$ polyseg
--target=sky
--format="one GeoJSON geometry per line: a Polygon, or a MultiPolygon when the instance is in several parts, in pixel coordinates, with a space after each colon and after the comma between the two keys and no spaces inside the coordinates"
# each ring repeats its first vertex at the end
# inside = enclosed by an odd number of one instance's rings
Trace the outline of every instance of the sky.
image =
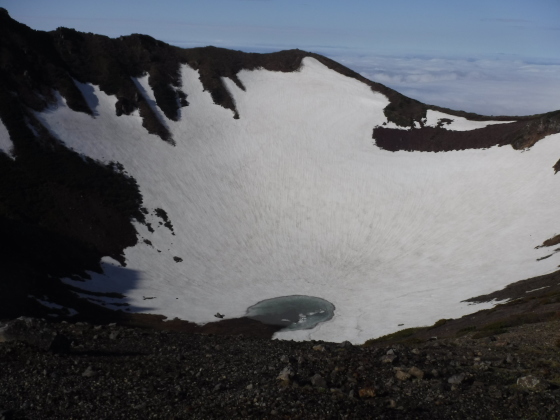
{"type": "Polygon", "coordinates": [[[138,0],[87,1],[65,0],[0,0],[0,6],[5,7],[13,18],[35,29],[50,30],[63,26],[114,37],[134,33],[144,33],[166,42],[183,47],[212,45],[252,52],[267,52],[296,48],[320,53],[338,61],[368,77],[424,102],[491,115],[518,115],[544,112],[560,108],[560,0],[471,0],[467,2],[452,0],[394,0],[390,1],[362,0],[168,0],[161,2],[138,0]]]}

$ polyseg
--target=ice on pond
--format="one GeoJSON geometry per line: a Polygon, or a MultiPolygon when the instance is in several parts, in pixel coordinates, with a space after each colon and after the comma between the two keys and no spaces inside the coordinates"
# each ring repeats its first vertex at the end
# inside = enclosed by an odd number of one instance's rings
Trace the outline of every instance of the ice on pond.
{"type": "Polygon", "coordinates": [[[310,329],[314,328],[317,324],[330,320],[334,315],[335,306],[331,303],[323,299],[317,297],[300,295],[293,295],[274,298],[261,301],[247,309],[246,317],[257,320],[265,324],[283,326],[285,330],[295,330],[310,329]]]}

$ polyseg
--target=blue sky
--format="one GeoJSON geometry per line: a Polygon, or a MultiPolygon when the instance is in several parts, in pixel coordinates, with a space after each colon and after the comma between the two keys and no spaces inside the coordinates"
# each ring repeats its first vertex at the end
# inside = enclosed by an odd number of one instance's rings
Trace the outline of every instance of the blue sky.
{"type": "Polygon", "coordinates": [[[169,43],[185,47],[211,45],[260,52],[297,48],[318,52],[343,62],[348,66],[418,99],[446,106],[455,105],[471,111],[494,114],[533,113],[560,108],[560,62],[560,0],[472,0],[468,1],[438,0],[411,1],[335,0],[310,1],[300,0],[168,0],[161,2],[138,0],[87,1],[53,0],[0,0],[0,6],[7,8],[13,18],[35,29],[50,30],[60,26],[72,27],[81,31],[99,33],[114,37],[134,33],[145,33],[169,43]],[[466,94],[462,100],[450,101],[451,96],[466,94]],[[446,91],[448,85],[454,92],[446,91]]]}

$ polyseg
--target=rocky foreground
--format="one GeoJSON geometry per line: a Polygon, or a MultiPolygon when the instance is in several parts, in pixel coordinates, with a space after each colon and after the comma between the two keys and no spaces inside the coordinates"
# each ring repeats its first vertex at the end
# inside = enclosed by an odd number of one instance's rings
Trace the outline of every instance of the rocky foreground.
{"type": "Polygon", "coordinates": [[[4,324],[0,336],[0,417],[4,419],[208,419],[212,418],[305,419],[351,418],[454,419],[560,418],[560,320],[517,326],[500,335],[474,339],[471,332],[457,338],[433,339],[404,344],[356,346],[349,343],[291,342],[246,337],[190,334],[106,325],[54,323],[32,318],[21,318],[4,324]]]}

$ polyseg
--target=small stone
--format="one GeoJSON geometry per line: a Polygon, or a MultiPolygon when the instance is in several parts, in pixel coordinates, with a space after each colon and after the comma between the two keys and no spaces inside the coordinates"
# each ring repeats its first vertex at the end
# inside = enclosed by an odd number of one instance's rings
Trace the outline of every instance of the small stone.
{"type": "Polygon", "coordinates": [[[411,378],[411,375],[401,370],[397,370],[396,374],[395,375],[396,378],[401,381],[405,381],[411,378]]]}
{"type": "Polygon", "coordinates": [[[388,403],[388,407],[391,408],[396,408],[397,406],[396,402],[393,400],[389,400],[388,403]]]}
{"type": "Polygon", "coordinates": [[[314,347],[313,345],[313,350],[323,352],[325,351],[325,347],[322,345],[315,345],[314,347]]]}
{"type": "Polygon", "coordinates": [[[283,369],[277,377],[277,381],[278,380],[282,381],[283,384],[288,385],[289,385],[291,376],[293,376],[293,372],[291,368],[291,367],[288,366],[283,369]]]}
{"type": "Polygon", "coordinates": [[[541,382],[539,379],[531,375],[527,375],[529,376],[520,377],[517,381],[517,385],[523,388],[529,389],[533,389],[537,387],[541,382]]]}
{"type": "Polygon", "coordinates": [[[394,362],[397,358],[397,356],[393,354],[389,354],[391,355],[386,355],[381,358],[381,362],[390,364],[394,362]]]}
{"type": "Polygon", "coordinates": [[[409,369],[408,373],[418,379],[423,379],[424,375],[424,372],[420,369],[414,366],[409,369]]]}
{"type": "Polygon", "coordinates": [[[416,355],[419,355],[421,353],[419,349],[417,348],[415,348],[411,350],[412,353],[416,355]]]}
{"type": "Polygon", "coordinates": [[[6,325],[7,326],[0,327],[0,343],[8,341],[9,339],[8,335],[6,333],[7,329],[8,331],[8,326],[6,325]]]}
{"type": "Polygon", "coordinates": [[[109,338],[112,340],[116,340],[117,339],[119,335],[119,331],[111,331],[110,336],[109,334],[109,338]]]}
{"type": "Polygon", "coordinates": [[[83,377],[93,377],[95,374],[91,366],[88,366],[84,372],[82,374],[83,377]]]}
{"type": "Polygon", "coordinates": [[[457,385],[462,383],[465,378],[465,375],[463,374],[457,374],[459,375],[454,375],[449,378],[448,381],[449,384],[453,384],[457,385]]]}
{"type": "Polygon", "coordinates": [[[311,384],[316,387],[322,388],[326,388],[327,386],[326,380],[320,375],[318,374],[316,374],[311,377],[311,384]]]}
{"type": "MultiPolygon", "coordinates": [[[[360,398],[371,398],[376,396],[376,392],[375,389],[371,388],[363,388],[359,390],[359,394],[358,392],[360,398]]],[[[353,395],[353,391],[351,391],[352,393],[352,397],[353,395]]]]}

